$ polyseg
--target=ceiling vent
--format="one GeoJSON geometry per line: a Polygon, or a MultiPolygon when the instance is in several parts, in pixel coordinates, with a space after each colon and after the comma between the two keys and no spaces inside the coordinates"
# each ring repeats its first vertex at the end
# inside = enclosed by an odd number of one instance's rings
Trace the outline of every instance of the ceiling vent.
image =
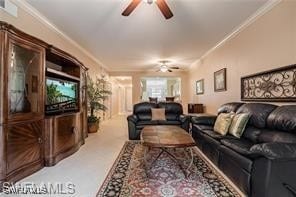
{"type": "Polygon", "coordinates": [[[18,9],[16,5],[14,4],[9,0],[0,0],[0,9],[4,9],[6,12],[15,17],[17,17],[18,9]]]}

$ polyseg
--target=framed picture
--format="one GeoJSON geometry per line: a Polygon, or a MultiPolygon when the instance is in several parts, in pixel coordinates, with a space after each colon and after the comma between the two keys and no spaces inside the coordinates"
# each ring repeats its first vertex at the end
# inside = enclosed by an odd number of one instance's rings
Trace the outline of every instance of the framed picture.
{"type": "Polygon", "coordinates": [[[226,68],[224,68],[220,70],[215,72],[214,75],[214,91],[217,92],[221,91],[225,91],[227,90],[226,83],[226,68]]]}
{"type": "Polygon", "coordinates": [[[197,81],[196,82],[196,95],[204,94],[204,79],[202,79],[197,81]]]}
{"type": "Polygon", "coordinates": [[[296,102],[296,64],[291,65],[253,74],[248,76],[241,77],[241,101],[249,101],[272,102],[296,102]]]}

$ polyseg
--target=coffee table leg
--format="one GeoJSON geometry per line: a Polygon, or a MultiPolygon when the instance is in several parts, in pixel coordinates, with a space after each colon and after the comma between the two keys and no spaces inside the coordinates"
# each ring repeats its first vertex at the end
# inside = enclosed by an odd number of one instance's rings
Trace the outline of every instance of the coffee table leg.
{"type": "Polygon", "coordinates": [[[150,152],[150,147],[143,146],[145,147],[144,154],[144,166],[147,177],[149,178],[149,171],[153,166],[155,163],[160,157],[163,153],[164,152],[161,148],[161,151],[157,156],[152,162],[149,166],[148,164],[147,157],[149,150],[150,152]]]}
{"type": "Polygon", "coordinates": [[[163,152],[167,153],[172,160],[173,161],[177,164],[183,173],[186,178],[187,178],[187,175],[183,167],[182,166],[182,165],[176,157],[167,150],[164,148],[162,148],[163,152]]]}
{"type": "Polygon", "coordinates": [[[189,147],[191,159],[190,163],[186,170],[187,174],[188,177],[190,173],[190,171],[189,171],[193,163],[193,159],[194,160],[192,147],[189,147]]]}
{"type": "Polygon", "coordinates": [[[144,150],[144,154],[143,158],[144,162],[143,161],[144,165],[145,173],[147,178],[149,178],[148,173],[148,169],[147,171],[148,166],[147,157],[149,149],[147,146],[143,146],[144,150]]]}
{"type": "Polygon", "coordinates": [[[149,170],[153,167],[154,164],[159,158],[163,153],[164,151],[162,148],[161,151],[158,155],[153,161],[150,165],[149,170]]]}
{"type": "Polygon", "coordinates": [[[144,147],[144,154],[143,158],[144,160],[144,164],[145,172],[148,179],[149,177],[149,171],[164,152],[168,154],[168,155],[172,160],[172,161],[176,162],[176,163],[179,167],[183,173],[185,177],[185,178],[189,178],[188,177],[190,173],[189,169],[190,169],[193,163],[193,159],[194,160],[192,147],[189,147],[191,160],[190,159],[190,163],[186,170],[184,169],[182,165],[176,157],[166,149],[164,148],[160,148],[161,151],[160,152],[157,156],[152,162],[149,166],[148,164],[147,157],[148,153],[150,150],[150,148],[146,146],[142,146],[144,147]]]}

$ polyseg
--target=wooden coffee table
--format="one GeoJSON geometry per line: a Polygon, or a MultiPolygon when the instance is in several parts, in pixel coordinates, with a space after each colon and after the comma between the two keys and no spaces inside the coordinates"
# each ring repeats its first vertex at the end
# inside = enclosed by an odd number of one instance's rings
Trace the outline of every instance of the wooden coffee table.
{"type": "Polygon", "coordinates": [[[187,172],[191,166],[193,162],[193,153],[191,147],[197,146],[195,142],[191,135],[183,129],[177,126],[145,126],[141,133],[141,139],[143,144],[145,148],[144,157],[146,173],[148,176],[148,171],[152,168],[154,163],[158,160],[163,153],[166,153],[173,161],[177,163],[180,168],[183,172],[187,179],[188,174],[187,172]],[[186,170],[184,168],[182,164],[174,155],[169,149],[175,149],[178,148],[184,148],[182,149],[190,148],[191,159],[190,163],[186,170]],[[160,153],[157,156],[152,162],[148,168],[147,155],[152,148],[157,148],[161,149],[160,153]]]}

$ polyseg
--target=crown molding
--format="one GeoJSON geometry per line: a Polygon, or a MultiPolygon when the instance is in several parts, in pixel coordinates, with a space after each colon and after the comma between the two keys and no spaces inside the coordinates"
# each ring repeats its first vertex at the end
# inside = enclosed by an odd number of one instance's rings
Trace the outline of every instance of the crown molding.
{"type": "Polygon", "coordinates": [[[195,64],[199,62],[203,59],[208,55],[217,49],[222,46],[227,42],[231,40],[231,39],[235,37],[241,32],[256,21],[258,19],[269,11],[281,2],[283,1],[281,0],[270,0],[266,3],[260,8],[252,15],[245,20],[245,21],[235,28],[234,29],[232,32],[225,37],[213,47],[205,53],[199,59],[192,63],[189,67],[190,70],[194,65],[195,64]]]}
{"type": "Polygon", "coordinates": [[[88,57],[98,64],[101,67],[108,71],[109,71],[109,68],[100,61],[93,55],[87,50],[71,38],[65,33],[52,23],[42,14],[36,9],[27,2],[24,0],[12,0],[16,5],[28,13],[33,17],[52,30],[61,36],[70,43],[77,48],[88,57]]]}

